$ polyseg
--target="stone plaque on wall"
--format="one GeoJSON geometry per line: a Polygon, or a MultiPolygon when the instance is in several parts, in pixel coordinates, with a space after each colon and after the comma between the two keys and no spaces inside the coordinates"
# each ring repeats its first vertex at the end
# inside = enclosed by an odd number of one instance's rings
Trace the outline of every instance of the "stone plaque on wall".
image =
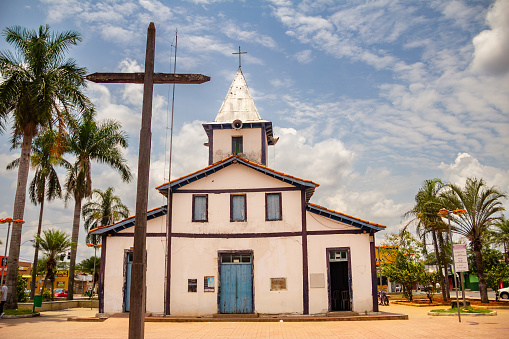
{"type": "Polygon", "coordinates": [[[317,273],[313,274],[310,274],[310,288],[325,288],[325,278],[323,273],[317,273]]]}
{"type": "Polygon", "coordinates": [[[287,290],[286,282],[286,278],[270,278],[271,282],[271,286],[270,289],[272,291],[278,291],[287,290]]]}

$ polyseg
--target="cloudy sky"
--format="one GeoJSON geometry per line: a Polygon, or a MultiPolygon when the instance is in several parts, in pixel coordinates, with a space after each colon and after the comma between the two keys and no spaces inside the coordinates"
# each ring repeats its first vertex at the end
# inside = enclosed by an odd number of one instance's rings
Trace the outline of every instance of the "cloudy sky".
{"type": "MultiPolygon", "coordinates": [[[[176,70],[180,73],[201,73],[211,77],[211,81],[201,85],[176,85],[172,178],[184,175],[207,165],[206,136],[201,125],[215,118],[238,67],[238,57],[231,54],[243,48],[242,68],[261,118],[272,121],[280,142],[270,150],[269,167],[320,183],[311,202],[361,218],[388,226],[388,232],[397,231],[405,221],[400,217],[412,207],[415,194],[424,180],[436,177],[462,185],[467,177],[480,177],[504,191],[509,192],[509,17],[509,1],[337,1],[329,0],[295,1],[276,0],[258,1],[210,0],[170,1],[2,0],[0,4],[1,29],[15,25],[33,28],[48,23],[54,31],[78,30],[84,40],[68,54],[90,72],[130,72],[143,70],[147,28],[150,21],[156,24],[156,72],[172,72],[176,30],[178,34],[176,70]]],[[[130,145],[125,154],[132,170],[136,173],[141,110],[142,85],[104,85],[89,83],[87,93],[97,107],[99,117],[118,119],[129,134],[130,145]]],[[[150,188],[168,180],[167,150],[172,88],[168,85],[156,85],[154,94],[150,188]]],[[[113,185],[124,202],[134,211],[136,183],[122,184],[118,174],[100,165],[93,165],[93,187],[103,189],[113,185]]],[[[59,200],[45,208],[44,228],[57,227],[71,232],[73,202],[66,207],[59,200]]],[[[0,184],[4,187],[0,200],[0,218],[12,215],[16,173],[0,165],[0,184]]],[[[36,231],[38,208],[27,202],[21,260],[32,261],[33,251],[28,241],[36,231]]],[[[8,130],[0,138],[0,158],[3,165],[19,157],[19,150],[10,150],[8,130]]],[[[166,203],[156,190],[150,189],[150,209],[166,203]]],[[[79,245],[78,262],[92,254],[91,250],[79,245]]],[[[0,227],[0,237],[5,243],[6,225],[0,227]]],[[[0,50],[11,49],[2,36],[0,50]]]]}

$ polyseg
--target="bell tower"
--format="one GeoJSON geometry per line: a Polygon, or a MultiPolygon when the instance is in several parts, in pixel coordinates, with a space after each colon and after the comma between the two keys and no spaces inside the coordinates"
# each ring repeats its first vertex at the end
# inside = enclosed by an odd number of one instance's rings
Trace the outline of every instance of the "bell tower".
{"type": "Polygon", "coordinates": [[[258,112],[251,96],[240,66],[238,70],[214,121],[203,125],[208,137],[208,143],[204,145],[209,146],[209,165],[235,154],[249,160],[265,166],[267,165],[268,151],[268,145],[274,145],[278,141],[273,137],[272,122],[266,120],[262,120],[258,112]]]}

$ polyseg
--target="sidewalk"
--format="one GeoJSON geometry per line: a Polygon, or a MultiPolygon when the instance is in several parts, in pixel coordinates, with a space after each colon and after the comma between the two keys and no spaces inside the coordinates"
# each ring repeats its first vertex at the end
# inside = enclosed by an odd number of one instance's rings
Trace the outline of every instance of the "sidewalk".
{"type": "MultiPolygon", "coordinates": [[[[290,322],[184,322],[145,322],[145,338],[305,338],[440,338],[463,337],[471,338],[486,337],[491,339],[507,338],[509,329],[509,310],[497,310],[498,315],[490,317],[462,317],[461,324],[456,317],[431,317],[426,315],[429,310],[441,307],[413,307],[392,304],[381,308],[381,312],[408,314],[409,320],[340,321],[290,322]]],[[[66,321],[70,317],[94,317],[98,309],[83,308],[42,312],[41,317],[18,319],[0,319],[0,338],[44,338],[67,337],[94,338],[127,338],[129,319],[112,317],[103,322],[88,322],[66,321]]]]}

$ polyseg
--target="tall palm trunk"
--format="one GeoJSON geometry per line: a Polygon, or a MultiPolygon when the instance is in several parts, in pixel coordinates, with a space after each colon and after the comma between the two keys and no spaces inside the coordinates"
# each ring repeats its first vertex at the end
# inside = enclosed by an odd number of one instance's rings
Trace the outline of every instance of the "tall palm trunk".
{"type": "Polygon", "coordinates": [[[484,271],[484,264],[482,258],[482,252],[481,254],[482,246],[480,240],[473,242],[473,247],[475,255],[476,262],[477,268],[477,274],[479,282],[479,288],[481,300],[482,303],[489,303],[488,295],[487,290],[487,285],[485,280],[484,271]]]}
{"type": "Polygon", "coordinates": [[[446,290],[446,298],[443,300],[447,300],[450,299],[450,285],[448,275],[447,262],[446,258],[445,243],[443,236],[443,232],[438,234],[439,247],[441,248],[441,252],[440,254],[441,260],[443,267],[443,272],[445,272],[445,274],[443,282],[444,289],[446,290]]]}
{"type": "Polygon", "coordinates": [[[443,272],[443,263],[440,255],[437,237],[437,231],[432,231],[434,250],[435,248],[435,257],[437,261],[438,270],[441,284],[441,287],[442,297],[445,302],[447,299],[446,285],[443,272]]]}
{"type": "MultiPolygon", "coordinates": [[[[36,284],[37,270],[38,257],[39,249],[39,242],[40,241],[36,240],[33,265],[32,272],[31,288],[30,295],[30,299],[34,299],[35,293],[36,284]]],[[[38,224],[37,237],[38,240],[41,234],[44,204],[45,189],[43,184],[42,196],[43,198],[40,202],[40,211],[38,224]]],[[[42,296],[42,291],[41,294],[42,296]]]]}
{"type": "Polygon", "coordinates": [[[71,247],[71,252],[69,268],[68,283],[68,289],[67,300],[73,300],[74,284],[74,278],[76,258],[77,249],[79,233],[79,226],[80,220],[82,199],[75,193],[75,204],[73,221],[73,225],[71,239],[72,244],[71,247]]]}
{"type": "MultiPolygon", "coordinates": [[[[23,220],[24,214],[26,196],[26,192],[30,160],[30,154],[33,136],[31,133],[25,133],[23,137],[17,181],[13,215],[13,220],[23,220]]],[[[8,290],[6,305],[6,309],[17,309],[17,288],[16,288],[19,263],[19,258],[22,230],[22,225],[14,223],[12,230],[11,241],[9,251],[9,259],[7,269],[7,276],[6,283],[8,290]]]]}

